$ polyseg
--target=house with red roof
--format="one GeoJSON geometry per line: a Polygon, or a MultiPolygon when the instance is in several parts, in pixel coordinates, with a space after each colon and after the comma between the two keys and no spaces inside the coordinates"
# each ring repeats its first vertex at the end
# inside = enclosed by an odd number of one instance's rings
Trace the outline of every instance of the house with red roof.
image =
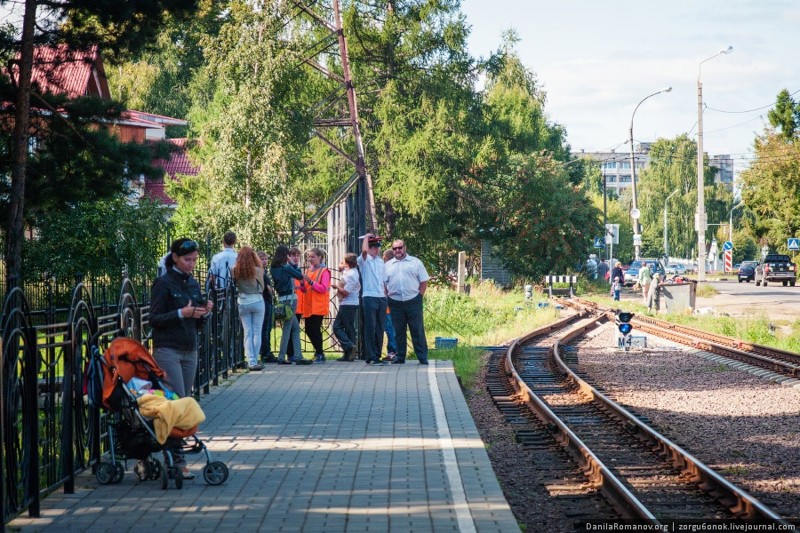
{"type": "MultiPolygon", "coordinates": [[[[100,52],[97,46],[85,51],[71,50],[64,45],[37,47],[34,51],[32,81],[36,90],[43,93],[64,94],[71,99],[86,96],[96,96],[110,101],[111,96],[100,52]]],[[[186,120],[133,110],[128,110],[109,127],[122,142],[144,143],[166,140],[177,147],[167,159],[155,159],[152,165],[163,168],[165,176],[158,180],[140,178],[139,182],[131,184],[134,198],[149,197],[173,208],[177,205],[165,192],[165,179],[180,179],[180,175],[196,175],[200,168],[189,161],[186,139],[166,139],[166,126],[187,126],[186,120]]]]}

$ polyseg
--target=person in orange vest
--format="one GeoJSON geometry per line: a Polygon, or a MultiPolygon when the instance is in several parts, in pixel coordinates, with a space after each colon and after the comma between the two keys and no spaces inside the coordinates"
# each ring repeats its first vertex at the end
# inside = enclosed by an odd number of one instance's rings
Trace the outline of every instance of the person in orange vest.
{"type": "Polygon", "coordinates": [[[318,248],[312,248],[306,255],[309,267],[304,275],[305,293],[302,300],[302,313],[305,325],[305,332],[315,351],[314,360],[319,363],[326,362],[323,345],[322,326],[323,320],[328,313],[329,307],[331,275],[330,270],[324,265],[324,252],[318,248]]]}

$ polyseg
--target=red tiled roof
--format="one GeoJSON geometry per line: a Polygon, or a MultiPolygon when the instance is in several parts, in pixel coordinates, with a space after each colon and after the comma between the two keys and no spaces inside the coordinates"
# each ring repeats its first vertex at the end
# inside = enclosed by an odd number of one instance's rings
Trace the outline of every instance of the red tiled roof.
{"type": "MultiPolygon", "coordinates": [[[[92,95],[105,99],[110,99],[110,94],[101,58],[97,45],[86,51],[78,51],[70,50],[66,45],[58,45],[54,47],[46,46],[39,46],[34,50],[32,80],[37,85],[41,91],[56,94],[65,94],[70,98],[76,98],[81,96],[92,95]]],[[[14,67],[15,78],[18,74],[18,67],[14,67]]]]}
{"type": "Polygon", "coordinates": [[[174,205],[177,203],[166,194],[164,179],[180,179],[180,175],[198,175],[200,167],[192,164],[189,159],[187,151],[187,139],[182,138],[180,139],[166,139],[180,149],[171,152],[169,159],[155,159],[152,164],[163,169],[167,177],[157,180],[147,180],[145,184],[145,196],[154,200],[158,200],[167,205],[174,205]]]}

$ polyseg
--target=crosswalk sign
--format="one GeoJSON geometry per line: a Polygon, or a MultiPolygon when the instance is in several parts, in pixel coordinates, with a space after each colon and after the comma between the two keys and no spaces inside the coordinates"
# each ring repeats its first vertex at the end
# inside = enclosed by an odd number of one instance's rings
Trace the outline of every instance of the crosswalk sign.
{"type": "Polygon", "coordinates": [[[789,238],[788,241],[788,249],[791,251],[800,251],[800,238],[789,238]]]}
{"type": "Polygon", "coordinates": [[[605,247],[604,240],[602,237],[595,237],[594,240],[594,248],[601,249],[605,247]]]}

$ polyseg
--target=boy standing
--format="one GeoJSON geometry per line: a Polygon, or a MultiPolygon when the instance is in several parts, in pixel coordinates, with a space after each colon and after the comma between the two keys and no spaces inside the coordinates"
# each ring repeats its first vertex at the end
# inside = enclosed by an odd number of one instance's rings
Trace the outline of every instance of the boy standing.
{"type": "Polygon", "coordinates": [[[346,253],[339,267],[342,272],[342,276],[337,285],[337,296],[339,300],[339,309],[333,325],[333,333],[343,350],[343,356],[336,361],[355,361],[356,337],[355,324],[357,317],[361,284],[359,273],[357,269],[357,256],[352,253],[346,253]]]}

